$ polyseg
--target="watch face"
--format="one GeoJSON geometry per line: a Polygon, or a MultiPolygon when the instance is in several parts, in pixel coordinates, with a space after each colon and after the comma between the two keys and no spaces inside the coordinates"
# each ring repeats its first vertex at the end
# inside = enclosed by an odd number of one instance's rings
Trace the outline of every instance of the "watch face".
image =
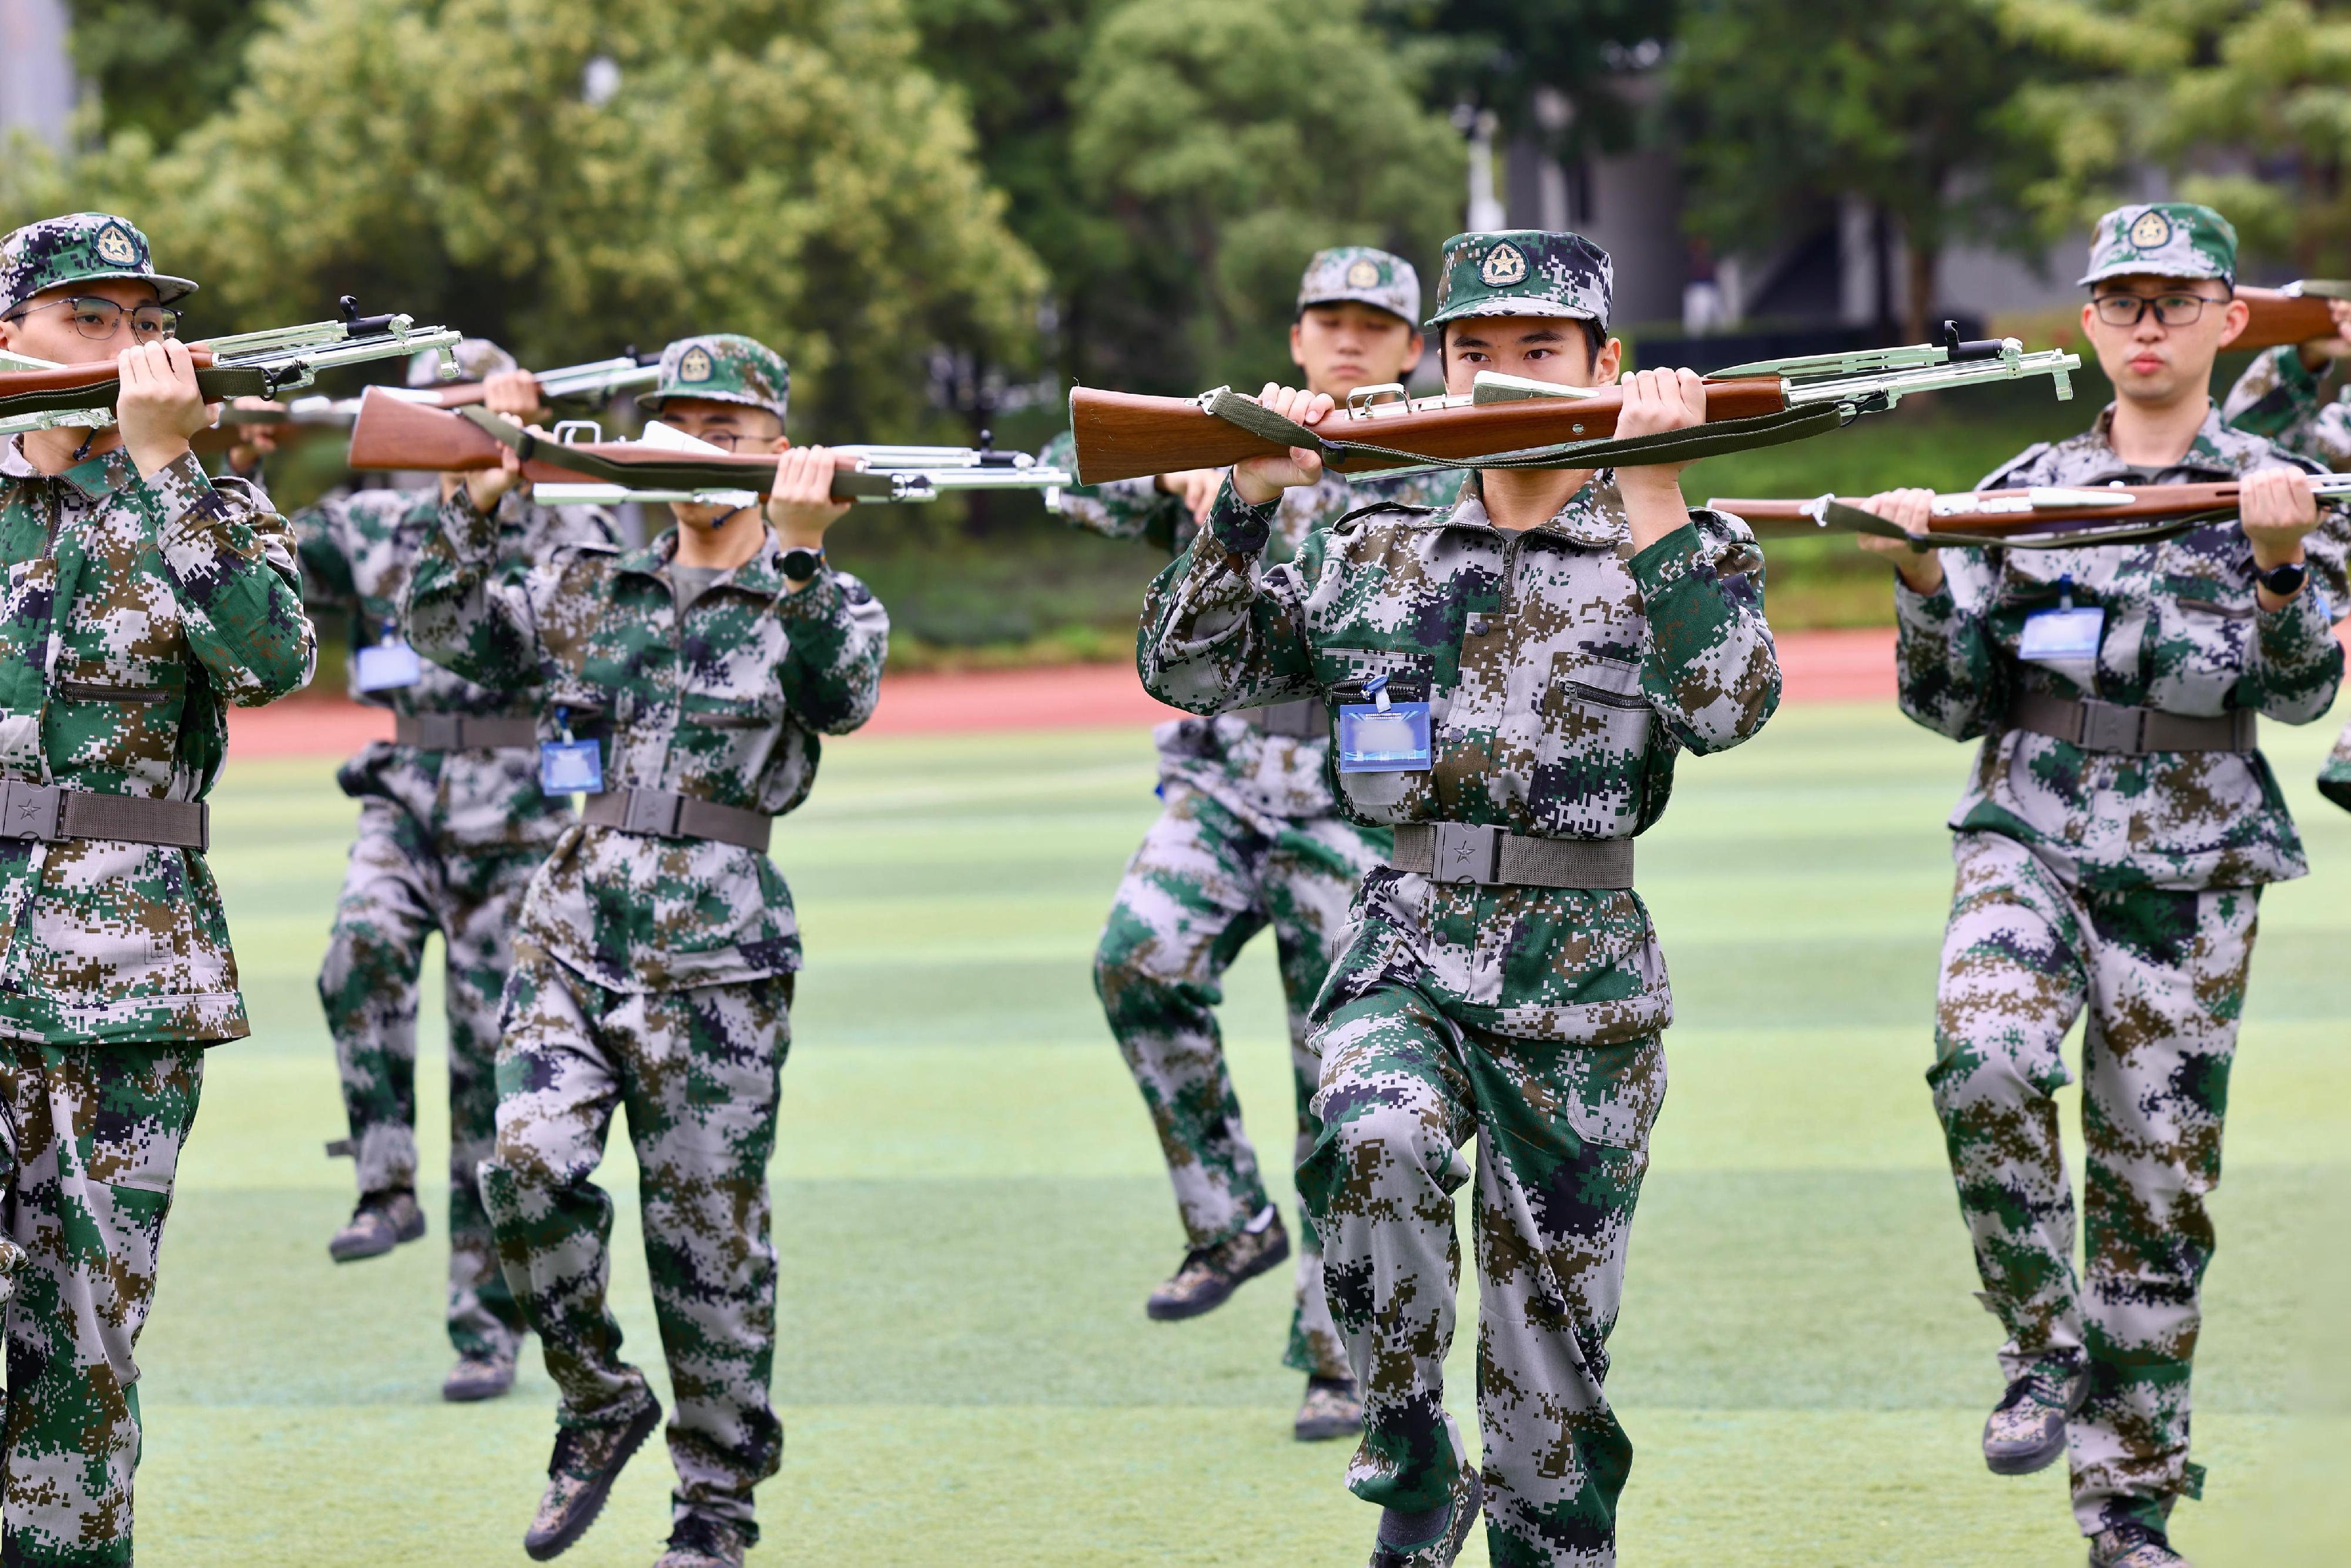
{"type": "Polygon", "coordinates": [[[821,554],[800,548],[794,548],[785,552],[780,559],[779,566],[784,577],[796,583],[806,583],[816,575],[821,564],[821,554]]]}

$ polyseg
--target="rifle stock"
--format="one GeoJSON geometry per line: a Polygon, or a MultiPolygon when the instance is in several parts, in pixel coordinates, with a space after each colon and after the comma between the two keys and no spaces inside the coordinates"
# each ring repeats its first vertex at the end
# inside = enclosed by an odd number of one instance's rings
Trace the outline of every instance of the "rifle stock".
{"type": "MultiPolygon", "coordinates": [[[[2236,507],[2241,487],[2234,482],[2072,489],[2056,487],[1964,492],[1936,496],[1928,533],[2023,533],[2062,525],[2151,521],[2226,511],[2236,507]]],[[[1814,499],[1713,497],[1705,505],[1740,517],[1762,533],[1782,535],[1819,532],[1816,514],[1823,500],[1834,499],[1847,507],[1864,508],[1865,497],[1835,497],[1814,499]]],[[[2327,483],[2336,476],[2320,475],[2322,495],[2343,493],[2327,483]]]]}
{"type": "MultiPolygon", "coordinates": [[[[1350,473],[1407,466],[1421,459],[1467,460],[1504,452],[1611,435],[1622,405],[1622,391],[1609,386],[1584,397],[1449,405],[1387,405],[1374,413],[1336,409],[1315,429],[1324,438],[1370,443],[1408,455],[1395,457],[1356,455],[1347,465],[1350,473]]],[[[1070,407],[1081,484],[1092,485],[1194,468],[1223,467],[1247,458],[1281,455],[1288,449],[1207,413],[1196,399],[1157,397],[1080,387],[1071,391],[1070,407]]],[[[1707,383],[1707,415],[1709,422],[1775,413],[1788,405],[1782,381],[1777,377],[1753,377],[1707,383]]]]}
{"type": "Polygon", "coordinates": [[[2248,304],[2251,315],[2245,330],[2226,347],[2228,350],[2260,350],[2334,337],[2337,334],[2325,294],[2297,292],[2303,286],[2297,285],[2289,289],[2239,287],[2234,296],[2248,304]]]}

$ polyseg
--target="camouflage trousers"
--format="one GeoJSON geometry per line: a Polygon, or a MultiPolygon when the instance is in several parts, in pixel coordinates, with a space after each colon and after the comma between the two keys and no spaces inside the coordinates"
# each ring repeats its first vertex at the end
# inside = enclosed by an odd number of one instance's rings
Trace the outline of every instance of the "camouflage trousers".
{"type": "Polygon", "coordinates": [[[521,1320],[498,1267],[475,1173],[491,1146],[496,1098],[494,1072],[500,1001],[509,959],[509,932],[543,851],[536,847],[461,850],[442,843],[411,813],[387,800],[365,799],[317,988],[335,1046],[360,1192],[365,1194],[416,1186],[416,1032],[420,978],[427,940],[437,930],[444,941],[450,1110],[447,1322],[451,1343],[462,1355],[511,1350],[520,1333],[521,1320]]]}
{"type": "Polygon", "coordinates": [[[1473,1177],[1460,1146],[1478,1139],[1472,1229],[1479,1281],[1478,1389],[1489,1559],[1499,1568],[1603,1568],[1614,1561],[1614,1517],[1633,1449],[1603,1390],[1650,1130],[1666,1092],[1665,1050],[1656,1035],[1609,1047],[1520,1040],[1458,1023],[1414,989],[1389,984],[1334,1010],[1321,1029],[1320,1137],[1300,1171],[1300,1186],[1322,1231],[1330,1305],[1365,1396],[1366,1432],[1347,1472],[1349,1488],[1367,1501],[1413,1511],[1442,1506],[1466,1448],[1444,1402],[1443,1365],[1453,1338],[1460,1262],[1453,1195],[1473,1177]]]}
{"type": "Polygon", "coordinates": [[[2204,1198],[2219,1182],[2226,1092],[2255,931],[2259,890],[2090,892],[2073,886],[2015,841],[1970,832],[1956,838],[1957,884],[1943,951],[1932,1088],[1988,1307],[2008,1332],[1999,1360],[2011,1380],[2043,1357],[2086,1351],[2092,1383],[2087,1406],[2068,1426],[2074,1509],[2085,1534],[2129,1519],[2159,1525],[2178,1496],[2199,1494],[2203,1469],[2189,1461],[2191,1361],[2199,1325],[2199,1287],[2216,1244],[2204,1198]],[[2075,1218],[2053,1094],[2070,1081],[2060,1044],[2086,1006],[2083,1056],[2086,1230],[2083,1277],[2073,1267],[2075,1218]]]}
{"type": "Polygon", "coordinates": [[[132,1478],[142,1447],[134,1350],[153,1297],[161,1239],[180,1155],[196,1112],[204,1061],[200,1045],[60,1046],[0,1041],[0,1179],[6,1182],[4,1245],[13,1291],[5,1304],[6,1381],[5,1530],[0,1559],[12,1568],[132,1563],[132,1478]]]}
{"type": "MultiPolygon", "coordinates": [[[[1307,1013],[1322,986],[1357,883],[1384,859],[1384,839],[1332,816],[1296,821],[1267,832],[1209,796],[1171,783],[1166,807],[1128,864],[1098,947],[1093,976],[1110,1026],[1155,1123],[1190,1248],[1202,1249],[1233,1237],[1270,1202],[1228,1070],[1216,1013],[1222,977],[1251,937],[1271,925],[1288,1007],[1295,1112],[1294,1162],[1311,1147],[1317,1063],[1308,1045],[1307,1013]]],[[[1292,1319],[1285,1364],[1313,1376],[1350,1375],[1323,1295],[1321,1241],[1301,1208],[1292,1319]]]]}
{"type": "Polygon", "coordinates": [[[482,1169],[482,1188],[504,1267],[560,1395],[559,1422],[578,1426],[624,1425],[653,1397],[643,1373],[621,1358],[622,1333],[607,1304],[612,1198],[593,1182],[615,1111],[624,1106],[636,1159],[647,1264],[674,1398],[666,1439],[678,1479],[674,1510],[732,1521],[756,1537],[751,1490],[778,1469],[784,1437],[770,1403],[777,1277],[766,1171],[776,1140],[779,1072],[788,1051],[790,976],[661,992],[613,992],[592,984],[533,946],[521,946],[509,982],[499,1062],[496,1149],[482,1169]]]}

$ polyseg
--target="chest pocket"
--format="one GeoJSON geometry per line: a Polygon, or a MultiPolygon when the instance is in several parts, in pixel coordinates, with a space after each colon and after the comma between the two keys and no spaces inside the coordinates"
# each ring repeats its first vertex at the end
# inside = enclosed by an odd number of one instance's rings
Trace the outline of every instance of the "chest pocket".
{"type": "MultiPolygon", "coordinates": [[[[1317,680],[1324,688],[1334,735],[1338,733],[1340,706],[1374,700],[1364,693],[1367,684],[1382,674],[1389,678],[1385,692],[1391,701],[1430,701],[1432,739],[1445,716],[1432,692],[1435,661],[1432,655],[1370,647],[1326,645],[1316,650],[1317,680]]],[[[1332,793],[1364,821],[1392,824],[1428,820],[1435,812],[1434,774],[1429,769],[1339,773],[1334,745],[1325,764],[1332,793]]]]}
{"type": "Polygon", "coordinates": [[[1640,663],[1575,650],[1556,653],[1541,702],[1542,728],[1529,799],[1530,814],[1540,832],[1561,836],[1613,837],[1632,833],[1642,824],[1655,716],[1641,691],[1640,663]]]}

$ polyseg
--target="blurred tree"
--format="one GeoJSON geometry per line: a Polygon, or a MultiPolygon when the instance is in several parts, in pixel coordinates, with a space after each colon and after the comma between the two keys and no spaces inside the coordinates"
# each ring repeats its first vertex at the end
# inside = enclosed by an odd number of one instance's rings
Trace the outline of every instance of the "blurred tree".
{"type": "Polygon", "coordinates": [[[1462,103],[1496,111],[1511,135],[1533,136],[1553,157],[1569,160],[1628,145],[1638,132],[1639,111],[1623,90],[1631,71],[1656,65],[1675,26],[1677,0],[1374,0],[1373,14],[1417,68],[1426,85],[1426,100],[1444,110],[1462,103]]]}
{"type": "Polygon", "coordinates": [[[2012,99],[2042,67],[2038,55],[1995,27],[1988,0],[1687,0],[1670,68],[1672,96],[1690,176],[1687,223],[1722,254],[1796,238],[1831,214],[1838,198],[1858,197],[1899,225],[1907,246],[1904,340],[1922,341],[1938,291],[1940,253],[1957,237],[2029,248],[2029,228],[2014,193],[2046,155],[2037,140],[2021,133],[2012,99]]]}
{"type": "Polygon", "coordinates": [[[99,124],[106,133],[133,128],[145,131],[158,145],[169,145],[181,132],[215,112],[243,78],[245,46],[264,23],[258,0],[67,0],[71,21],[70,47],[77,70],[98,86],[99,124]]]}
{"type": "Polygon", "coordinates": [[[1097,295],[1092,371],[1115,386],[1188,392],[1225,380],[1242,386],[1290,371],[1284,343],[1300,270],[1313,249],[1338,243],[1375,243],[1406,256],[1428,278],[1440,241],[1456,225],[1463,175],[1460,141],[1442,118],[1422,107],[1407,73],[1364,16],[1359,0],[1130,0],[1098,21],[1071,89],[1073,169],[1123,235],[1122,291],[1097,295]],[[1108,308],[1132,315],[1104,321],[1108,308]]]}
{"type": "Polygon", "coordinates": [[[2000,16],[2006,35],[2066,62],[2067,78],[2034,85],[2020,99],[2020,120],[2049,148],[2053,167],[2023,193],[2036,218],[2051,232],[2077,233],[2101,211],[2146,193],[2145,176],[2160,168],[2179,173],[2178,194],[2219,207],[2238,226],[2249,250],[2290,262],[2305,276],[2340,276],[2351,263],[2351,193],[2344,177],[2351,148],[2351,5],[2333,0],[2001,0],[2000,16]]]}
{"type": "Polygon", "coordinates": [[[293,0],[251,43],[247,84],[223,110],[160,152],[143,130],[122,131],[68,172],[19,160],[0,167],[0,195],[13,217],[67,205],[115,205],[146,225],[163,265],[204,279],[192,331],[316,318],[339,292],[500,338],[529,362],[555,362],[699,330],[741,330],[776,345],[793,363],[797,433],[853,440],[905,433],[922,419],[927,356],[936,344],[973,346],[1002,360],[1029,352],[1043,273],[1002,223],[1003,198],[986,184],[961,107],[918,64],[914,32],[893,0],[293,0]]]}

